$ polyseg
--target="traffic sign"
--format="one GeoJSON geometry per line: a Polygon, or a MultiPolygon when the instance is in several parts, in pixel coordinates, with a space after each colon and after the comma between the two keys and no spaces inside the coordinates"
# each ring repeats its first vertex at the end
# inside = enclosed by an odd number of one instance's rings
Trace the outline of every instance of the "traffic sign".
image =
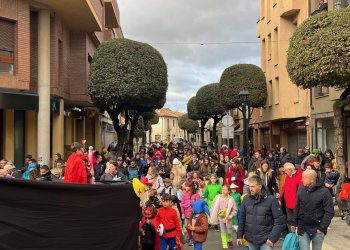
{"type": "Polygon", "coordinates": [[[225,139],[233,139],[234,137],[234,127],[232,126],[228,126],[226,127],[222,127],[222,138],[225,139]]]}
{"type": "Polygon", "coordinates": [[[223,126],[232,126],[233,124],[233,117],[229,115],[225,115],[222,119],[222,122],[223,126]]]}

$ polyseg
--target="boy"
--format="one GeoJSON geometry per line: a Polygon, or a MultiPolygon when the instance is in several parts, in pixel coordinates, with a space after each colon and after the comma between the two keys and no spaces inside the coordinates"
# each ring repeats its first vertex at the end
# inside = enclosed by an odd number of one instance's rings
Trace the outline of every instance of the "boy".
{"type": "Polygon", "coordinates": [[[206,240],[208,231],[208,219],[207,214],[209,217],[209,209],[207,203],[203,200],[197,200],[199,201],[195,201],[192,205],[192,213],[190,218],[190,222],[188,226],[188,228],[191,232],[191,234],[194,240],[194,249],[197,250],[201,250],[203,244],[206,240]]]}
{"type": "Polygon", "coordinates": [[[163,190],[163,193],[170,194],[170,195],[174,195],[174,192],[172,183],[170,178],[165,178],[163,181],[165,186],[163,190]]]}
{"type": "Polygon", "coordinates": [[[164,207],[159,208],[158,212],[155,218],[155,225],[158,230],[160,237],[160,250],[167,250],[168,245],[170,250],[174,250],[176,246],[176,237],[180,237],[180,224],[178,218],[177,212],[172,207],[172,203],[170,194],[163,194],[162,199],[162,206],[164,207]]]}

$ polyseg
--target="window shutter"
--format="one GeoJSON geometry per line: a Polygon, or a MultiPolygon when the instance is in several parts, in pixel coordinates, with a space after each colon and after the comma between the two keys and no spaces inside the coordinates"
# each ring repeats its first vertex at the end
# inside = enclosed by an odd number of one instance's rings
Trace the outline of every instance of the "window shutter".
{"type": "Polygon", "coordinates": [[[15,23],[13,22],[8,21],[0,19],[0,28],[1,32],[0,41],[0,50],[4,50],[12,52],[14,51],[14,37],[15,23]]]}

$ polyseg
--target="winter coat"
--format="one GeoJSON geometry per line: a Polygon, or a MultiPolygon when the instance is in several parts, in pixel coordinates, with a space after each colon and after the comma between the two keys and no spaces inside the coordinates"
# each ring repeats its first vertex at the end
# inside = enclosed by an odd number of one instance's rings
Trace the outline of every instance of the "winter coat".
{"type": "Polygon", "coordinates": [[[251,195],[247,195],[244,199],[241,205],[240,209],[239,228],[238,226],[237,237],[238,239],[242,239],[244,234],[247,241],[252,243],[256,245],[261,245],[265,243],[268,239],[274,243],[278,241],[281,234],[285,227],[285,220],[277,200],[274,196],[267,194],[263,187],[262,193],[256,197],[251,195]]]}
{"type": "Polygon", "coordinates": [[[224,178],[225,176],[225,166],[221,164],[218,164],[214,165],[212,169],[213,173],[215,173],[218,178],[221,178],[219,177],[224,178]]]}
{"type": "Polygon", "coordinates": [[[197,160],[194,164],[193,161],[190,161],[187,168],[187,173],[194,171],[199,171],[200,165],[199,161],[197,160]]]}
{"type": "Polygon", "coordinates": [[[237,192],[241,194],[243,193],[243,182],[245,178],[245,173],[244,169],[234,169],[231,165],[226,172],[226,174],[224,180],[224,185],[230,185],[233,183],[238,186],[237,192]],[[233,176],[236,179],[232,180],[233,176]]]}
{"type": "Polygon", "coordinates": [[[326,235],[328,227],[329,226],[334,215],[334,209],[332,197],[330,193],[326,188],[322,187],[322,183],[319,182],[314,185],[309,187],[301,186],[298,191],[296,201],[294,212],[294,225],[298,227],[298,234],[301,235],[305,232],[314,236],[317,232],[318,229],[326,235]]]}
{"type": "Polygon", "coordinates": [[[222,190],[222,186],[219,184],[207,184],[206,187],[205,191],[203,195],[203,197],[207,199],[208,207],[211,208],[212,202],[215,199],[216,195],[221,194],[222,190]]]}
{"type": "Polygon", "coordinates": [[[275,172],[273,173],[275,178],[276,176],[277,178],[278,172],[278,165],[277,161],[275,157],[266,157],[266,159],[268,162],[270,169],[271,169],[275,172]]]}
{"type": "Polygon", "coordinates": [[[200,199],[200,195],[197,193],[193,194],[192,195],[190,191],[186,191],[188,192],[184,192],[181,201],[181,212],[184,217],[185,215],[185,218],[189,218],[191,214],[192,210],[191,205],[194,201],[196,201],[200,199]]]}
{"type": "MultiPolygon", "coordinates": [[[[199,214],[196,220],[194,225],[195,229],[196,230],[192,231],[192,235],[195,242],[201,243],[205,242],[207,237],[208,231],[208,220],[207,216],[204,212],[199,214]]],[[[194,215],[193,211],[190,216],[190,217],[189,221],[192,222],[192,219],[194,215]]]]}
{"type": "Polygon", "coordinates": [[[251,159],[249,163],[248,170],[248,172],[255,172],[257,169],[261,168],[261,162],[263,159],[264,158],[260,158],[258,159],[254,157],[254,158],[251,159]]]}
{"type": "Polygon", "coordinates": [[[158,175],[154,178],[154,182],[152,188],[156,190],[158,195],[162,194],[163,191],[165,186],[162,178],[160,178],[162,177],[158,175]]]}
{"type": "Polygon", "coordinates": [[[340,177],[340,173],[335,171],[330,171],[332,172],[326,172],[325,183],[328,184],[336,185],[340,177]]]}
{"type": "Polygon", "coordinates": [[[99,163],[95,165],[94,166],[94,176],[96,181],[99,181],[101,177],[105,171],[106,167],[101,161],[100,163],[99,163]]]}
{"type": "Polygon", "coordinates": [[[146,219],[142,219],[139,226],[140,228],[141,236],[140,234],[141,243],[144,244],[155,244],[156,240],[156,232],[153,220],[152,218],[148,224],[146,219]]]}
{"type": "MultiPolygon", "coordinates": [[[[212,206],[210,210],[210,224],[214,225],[218,225],[219,223],[218,213],[219,213],[220,200],[225,198],[220,197],[223,195],[217,195],[212,203],[212,206]]],[[[232,221],[233,217],[237,214],[237,210],[236,205],[233,198],[230,195],[228,198],[228,204],[226,214],[226,225],[228,228],[232,228],[232,221]]]]}
{"type": "Polygon", "coordinates": [[[287,151],[286,153],[280,154],[280,165],[284,166],[285,163],[289,162],[293,163],[293,160],[291,156],[287,151]]]}
{"type": "Polygon", "coordinates": [[[292,177],[286,176],[285,178],[285,182],[283,186],[283,188],[281,192],[281,198],[283,197],[286,203],[286,208],[290,209],[294,209],[298,187],[302,185],[301,178],[302,180],[302,172],[300,169],[296,169],[296,173],[291,176],[292,177]]]}

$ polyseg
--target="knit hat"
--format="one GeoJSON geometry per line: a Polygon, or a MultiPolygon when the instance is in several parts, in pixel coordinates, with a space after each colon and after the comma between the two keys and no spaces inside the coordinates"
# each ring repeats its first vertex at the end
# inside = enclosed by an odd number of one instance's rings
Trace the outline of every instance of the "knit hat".
{"type": "Polygon", "coordinates": [[[198,200],[192,203],[192,209],[195,215],[196,214],[202,213],[204,212],[209,216],[210,214],[207,202],[203,200],[198,200]]]}
{"type": "Polygon", "coordinates": [[[312,154],[319,154],[320,153],[319,149],[315,148],[312,150],[312,154]]]}
{"type": "Polygon", "coordinates": [[[176,158],[174,158],[173,163],[173,165],[179,165],[182,163],[176,158]]]}

